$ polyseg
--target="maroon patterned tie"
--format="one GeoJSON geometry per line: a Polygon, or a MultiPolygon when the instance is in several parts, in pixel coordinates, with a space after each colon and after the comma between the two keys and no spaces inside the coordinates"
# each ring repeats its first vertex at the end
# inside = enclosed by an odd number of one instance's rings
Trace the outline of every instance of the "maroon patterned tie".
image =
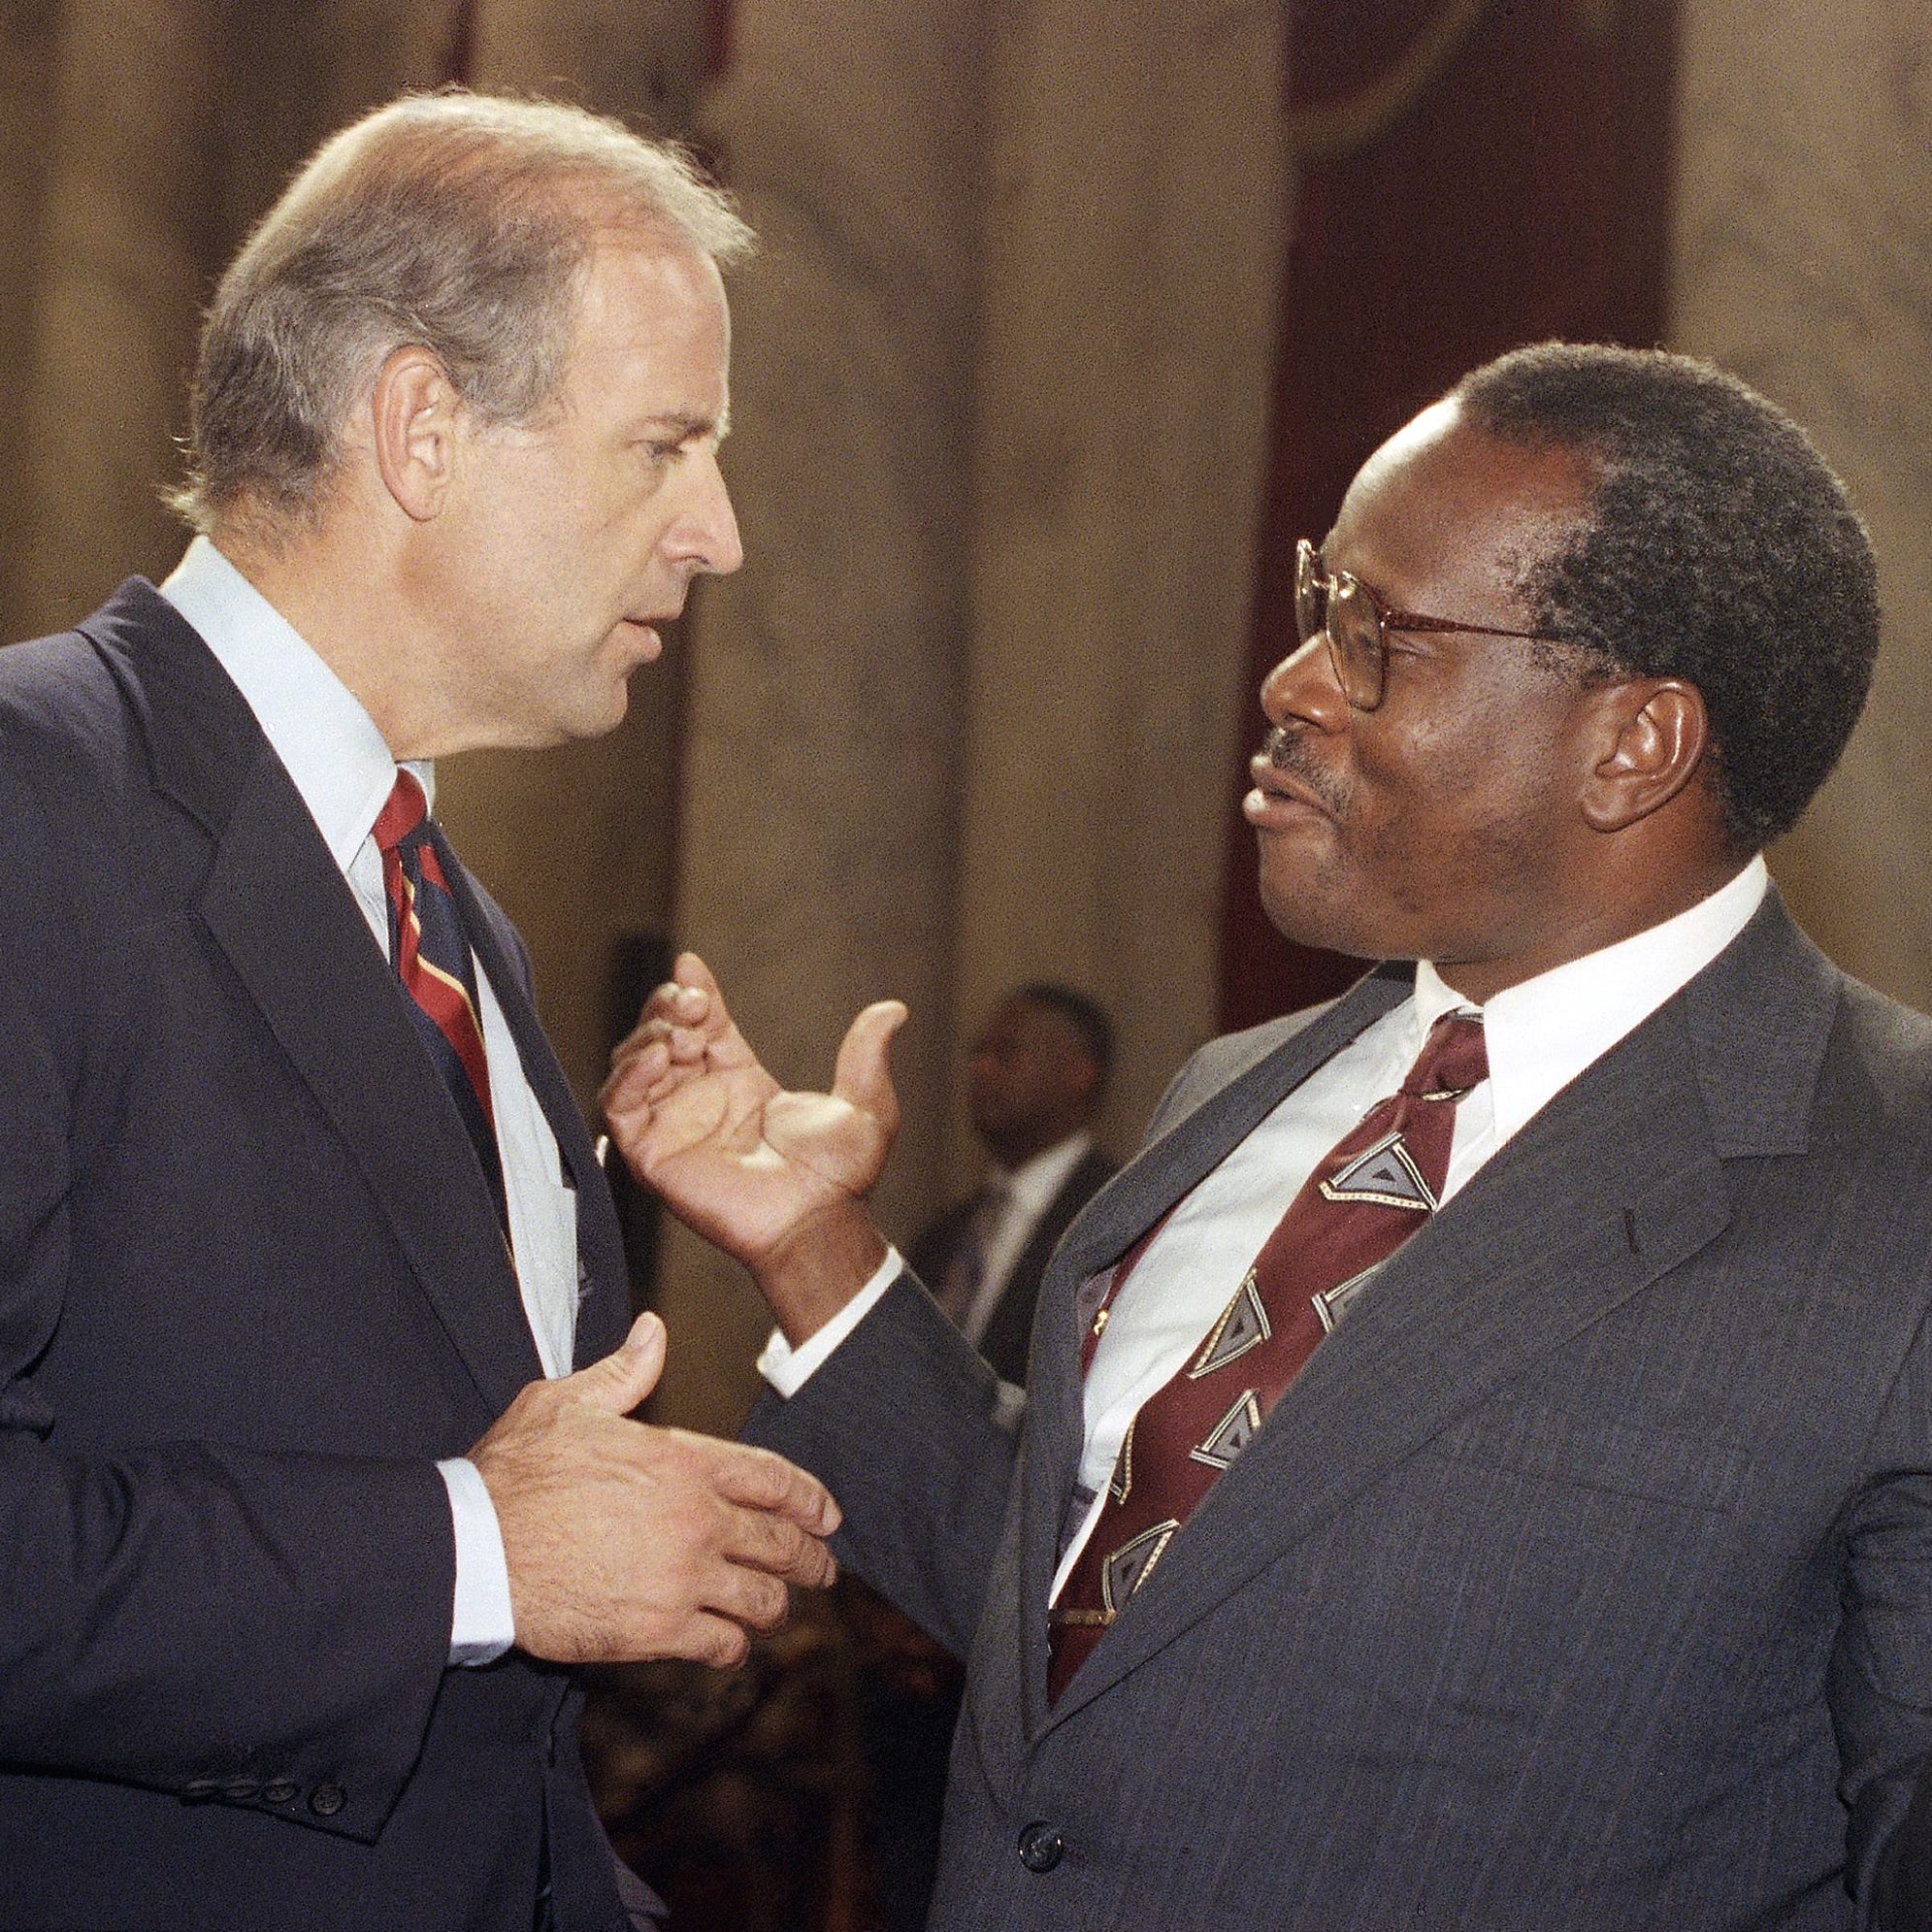
{"type": "MultiPolygon", "coordinates": [[[[1127,1433],[1102,1510],[1050,1614],[1049,1697],[1055,1701],[1130,1596],[1146,1583],[1193,1510],[1246,1447],[1321,1339],[1337,1326],[1351,1293],[1433,1213],[1447,1173],[1457,1101],[1489,1075],[1481,1019],[1462,1011],[1438,1019],[1398,1092],[1380,1102],[1322,1160],[1286,1212],[1199,1350],[1142,1406],[1127,1433]]],[[[1108,1302],[1127,1276],[1122,1267],[1108,1302]]]]}

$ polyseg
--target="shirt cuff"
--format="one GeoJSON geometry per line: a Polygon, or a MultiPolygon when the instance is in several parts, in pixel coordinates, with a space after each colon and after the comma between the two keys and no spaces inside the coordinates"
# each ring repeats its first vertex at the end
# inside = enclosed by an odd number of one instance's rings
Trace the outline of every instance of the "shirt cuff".
{"type": "Polygon", "coordinates": [[[485,1483],[471,1460],[453,1457],[436,1464],[448,1491],[455,1536],[455,1584],[448,1663],[452,1666],[474,1666],[491,1662],[510,1648],[515,1637],[507,1560],[499,1522],[485,1483]]]}
{"type": "Polygon", "coordinates": [[[866,1317],[905,1265],[898,1251],[889,1246],[885,1260],[865,1286],[844,1307],[795,1350],[785,1340],[781,1331],[774,1329],[756,1364],[758,1372],[778,1394],[788,1398],[797,1393],[866,1317]]]}

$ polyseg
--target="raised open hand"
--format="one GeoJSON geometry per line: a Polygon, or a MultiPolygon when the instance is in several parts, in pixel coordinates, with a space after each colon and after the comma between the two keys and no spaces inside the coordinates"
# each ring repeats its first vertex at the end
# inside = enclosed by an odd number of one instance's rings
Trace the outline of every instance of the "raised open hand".
{"type": "Polygon", "coordinates": [[[907,1013],[899,1000],[878,1001],[860,1012],[840,1044],[831,1093],[791,1093],[779,1088],[735,1025],[712,974],[697,955],[685,952],[675,961],[672,979],[650,996],[637,1028],[617,1049],[600,1099],[614,1142],[640,1182],[654,1190],[682,1221],[749,1267],[795,1341],[814,1327],[863,1283],[885,1252],[861,1204],[883,1167],[900,1117],[889,1069],[889,1043],[907,1013]]]}

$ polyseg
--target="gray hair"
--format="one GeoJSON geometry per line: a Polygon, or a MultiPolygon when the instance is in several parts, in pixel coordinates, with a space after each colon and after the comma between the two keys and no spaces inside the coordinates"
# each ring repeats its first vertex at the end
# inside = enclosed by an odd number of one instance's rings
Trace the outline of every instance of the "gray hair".
{"type": "Polygon", "coordinates": [[[583,273],[601,238],[625,231],[726,264],[745,256],[754,239],[726,194],[705,180],[685,151],[572,106],[446,90],[398,99],[327,141],[257,227],[222,279],[204,325],[192,396],[187,480],[169,500],[200,531],[235,514],[276,530],[318,516],[339,459],[342,425],[381,364],[397,347],[420,344],[437,356],[467,405],[488,423],[527,422],[555,393],[571,344],[583,273]]]}

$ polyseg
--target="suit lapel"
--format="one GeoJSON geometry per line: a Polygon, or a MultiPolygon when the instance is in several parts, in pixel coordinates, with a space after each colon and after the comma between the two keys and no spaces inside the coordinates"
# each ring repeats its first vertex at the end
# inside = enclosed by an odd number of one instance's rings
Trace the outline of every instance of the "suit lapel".
{"type": "MultiPolygon", "coordinates": [[[[1838,996],[1837,974],[1791,928],[1774,896],[1727,954],[1555,1098],[1388,1264],[1342,1328],[1318,1350],[1248,1451],[1218,1485],[1044,1723],[1058,1723],[1130,1672],[1445,1428],[1523,1375],[1537,1360],[1681,1264],[1722,1231],[1732,1214],[1722,1157],[1801,1151],[1805,1117],[1838,996]]],[[[1028,1607],[1044,1606],[1045,1583],[1028,1607]]]]}
{"type": "Polygon", "coordinates": [[[129,587],[82,629],[104,655],[143,723],[157,789],[187,810],[209,833],[213,852],[195,910],[242,987],[353,1156],[436,1315],[494,1413],[540,1370],[490,1197],[450,1098],[414,1033],[402,993],[305,806],[246,704],[198,637],[146,584],[129,587]]]}

